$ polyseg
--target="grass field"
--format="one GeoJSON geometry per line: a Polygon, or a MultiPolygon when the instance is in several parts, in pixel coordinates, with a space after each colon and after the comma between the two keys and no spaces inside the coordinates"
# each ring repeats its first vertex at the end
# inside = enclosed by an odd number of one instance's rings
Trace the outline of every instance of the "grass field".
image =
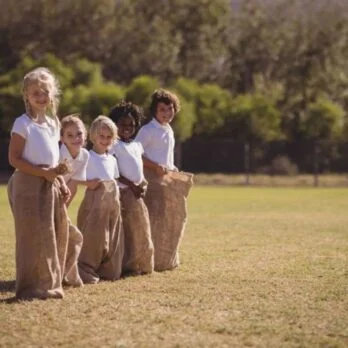
{"type": "MultiPolygon", "coordinates": [[[[12,219],[5,194],[5,186],[0,186],[0,347],[223,347],[348,347],[348,188],[292,188],[194,187],[189,200],[189,220],[181,249],[182,264],[178,270],[145,276],[128,278],[112,283],[106,282],[77,289],[68,289],[64,300],[35,301],[18,303],[10,300],[14,294],[14,235],[12,219]]],[[[71,216],[75,217],[78,201],[70,209],[71,216]]]]}

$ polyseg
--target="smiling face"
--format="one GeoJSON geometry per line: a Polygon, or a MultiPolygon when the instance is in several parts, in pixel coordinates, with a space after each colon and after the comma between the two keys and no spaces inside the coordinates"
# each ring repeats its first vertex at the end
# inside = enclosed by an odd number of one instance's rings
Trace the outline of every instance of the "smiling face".
{"type": "Polygon", "coordinates": [[[125,142],[129,142],[132,138],[135,133],[135,120],[130,116],[127,115],[122,117],[117,121],[118,133],[118,134],[121,140],[125,142]]]}
{"type": "Polygon", "coordinates": [[[36,114],[45,112],[51,101],[50,102],[49,92],[47,87],[45,84],[37,82],[38,83],[33,83],[28,86],[26,93],[26,97],[33,113],[36,114]]]}
{"type": "Polygon", "coordinates": [[[96,153],[101,154],[103,154],[107,152],[110,148],[114,141],[113,133],[112,132],[108,127],[104,126],[102,126],[97,130],[95,135],[93,137],[93,149],[96,153]]]}
{"type": "Polygon", "coordinates": [[[170,123],[173,119],[175,115],[175,111],[173,103],[167,104],[163,102],[159,102],[157,105],[155,118],[160,124],[164,125],[170,123]]]}
{"type": "Polygon", "coordinates": [[[85,129],[83,125],[79,123],[71,123],[66,125],[64,129],[62,131],[61,139],[62,143],[64,143],[68,149],[72,157],[75,158],[78,154],[83,146],[86,140],[86,133],[85,129]]]}

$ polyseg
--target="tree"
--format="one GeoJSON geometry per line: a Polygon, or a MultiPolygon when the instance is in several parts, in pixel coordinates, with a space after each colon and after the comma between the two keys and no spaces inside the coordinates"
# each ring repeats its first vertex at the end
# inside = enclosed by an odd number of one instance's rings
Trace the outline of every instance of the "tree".
{"type": "Polygon", "coordinates": [[[304,126],[306,130],[306,135],[309,139],[318,140],[336,140],[340,138],[342,134],[342,128],[343,128],[345,112],[340,105],[334,103],[330,100],[322,97],[317,100],[309,105],[305,121],[304,122],[304,126]]]}
{"type": "Polygon", "coordinates": [[[247,94],[237,96],[232,102],[228,117],[218,132],[219,134],[232,136],[236,139],[251,143],[258,143],[278,139],[282,137],[282,134],[280,130],[280,113],[271,101],[259,94],[247,94]]]}

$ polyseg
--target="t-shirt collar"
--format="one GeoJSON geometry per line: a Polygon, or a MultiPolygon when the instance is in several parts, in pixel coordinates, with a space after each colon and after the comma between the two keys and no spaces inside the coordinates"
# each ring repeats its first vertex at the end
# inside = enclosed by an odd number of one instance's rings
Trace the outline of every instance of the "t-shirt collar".
{"type": "Polygon", "coordinates": [[[69,160],[75,161],[79,161],[83,160],[82,155],[82,151],[80,150],[76,158],[74,159],[71,155],[68,149],[64,143],[62,143],[61,148],[62,153],[63,157],[63,158],[67,158],[69,160]]]}
{"type": "Polygon", "coordinates": [[[169,127],[169,125],[168,124],[162,125],[164,124],[159,123],[155,117],[154,116],[151,122],[156,128],[168,129],[169,127]]]}

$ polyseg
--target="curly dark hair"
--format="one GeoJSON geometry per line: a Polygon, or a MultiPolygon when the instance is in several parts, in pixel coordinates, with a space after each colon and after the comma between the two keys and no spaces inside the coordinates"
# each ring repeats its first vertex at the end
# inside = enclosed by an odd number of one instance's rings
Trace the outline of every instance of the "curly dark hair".
{"type": "Polygon", "coordinates": [[[149,106],[150,115],[154,117],[156,115],[157,107],[158,103],[164,103],[167,105],[173,104],[174,109],[175,113],[179,112],[180,110],[180,102],[178,98],[173,92],[163,89],[158,89],[152,94],[151,99],[150,108],[149,106]]]}
{"type": "Polygon", "coordinates": [[[131,116],[134,119],[135,123],[135,127],[136,131],[139,129],[144,118],[144,116],[141,108],[135,104],[132,103],[124,100],[122,100],[119,104],[115,105],[110,111],[108,117],[116,124],[123,117],[127,116],[131,116]]]}

